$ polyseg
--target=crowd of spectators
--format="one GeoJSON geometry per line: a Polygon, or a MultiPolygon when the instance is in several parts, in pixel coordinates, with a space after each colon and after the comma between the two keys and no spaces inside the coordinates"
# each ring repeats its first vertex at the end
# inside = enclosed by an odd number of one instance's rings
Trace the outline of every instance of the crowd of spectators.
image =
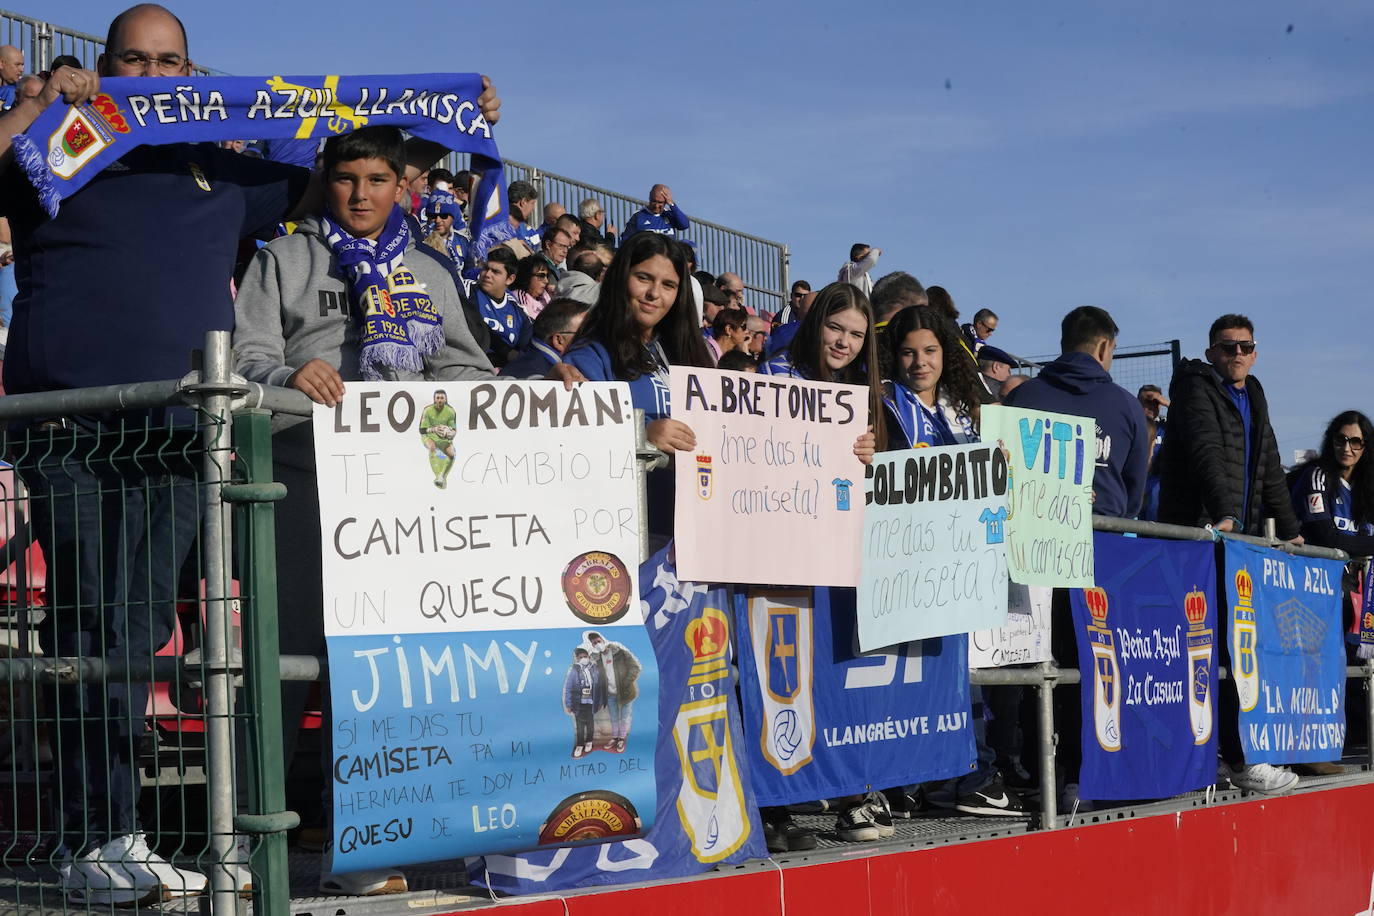
{"type": "MultiPolygon", "coordinates": [[[[439,381],[501,377],[627,382],[651,443],[669,455],[696,447],[695,431],[671,415],[668,380],[670,366],[715,367],[861,385],[869,392],[871,426],[853,445],[865,464],[880,450],[977,442],[983,406],[996,403],[1082,415],[1097,421],[1093,512],[1260,535],[1271,518],[1281,539],[1374,553],[1374,471],[1363,455],[1374,431],[1365,415],[1349,410],[1332,419],[1316,458],[1285,479],[1259,380],[1254,327],[1243,315],[1223,315],[1212,325],[1203,358],[1180,364],[1167,393],[1148,385],[1133,396],[1111,380],[1118,326],[1101,307],[1075,307],[1061,321],[1061,355],[1028,381],[1012,372],[1020,360],[989,343],[1000,317],[983,307],[962,327],[952,294],[899,269],[872,279],[882,249],[856,242],[833,282],[818,289],[799,279],[776,314],[762,314],[749,302],[750,278],[728,268],[712,275],[683,236],[692,226],[665,183],[650,187],[647,204],[618,233],[598,199],[543,206],[529,181],[509,183],[506,218],[472,239],[467,219],[477,175],[433,167],[437,155],[391,128],[368,127],[327,141],[314,171],[273,161],[270,148],[237,144],[213,152],[223,209],[209,215],[162,179],[191,162],[189,146],[134,151],[118,174],[101,175],[49,220],[12,161],[8,140],[57,99],[84,100],[95,92],[97,75],[68,63],[26,81],[18,48],[0,47],[0,216],[0,290],[15,300],[4,382],[13,393],[177,377],[208,329],[233,328],[239,371],[249,380],[295,388],[320,404],[336,404],[350,382],[372,379],[439,381]],[[434,327],[404,355],[379,346],[363,302],[402,273],[434,327]],[[263,242],[232,265],[240,236],[263,242]],[[154,257],[144,243],[152,236],[166,242],[154,257]],[[84,343],[62,332],[83,326],[84,343]],[[197,303],[170,315],[168,303],[197,303]]],[[[204,890],[205,876],[171,865],[139,843],[137,766],[124,739],[146,704],[146,684],[112,701],[83,688],[67,688],[76,707],[107,712],[62,724],[64,876],[74,899],[105,906],[204,890]]],[[[983,816],[1019,816],[1030,807],[1037,782],[1020,749],[1032,743],[1017,727],[1020,688],[972,691],[978,763],[960,778],[831,801],[838,837],[859,842],[892,834],[892,821],[926,804],[983,816]]],[[[291,545],[282,599],[306,625],[282,630],[282,652],[322,655],[317,509],[308,423],[278,432],[276,473],[291,495],[277,514],[279,545],[291,545]]],[[[196,520],[169,493],[123,503],[122,557],[157,572],[128,603],[147,617],[171,593],[196,520]]],[[[99,75],[186,76],[192,69],[184,27],[162,7],[141,4],[112,22],[99,75]]],[[[1240,788],[1275,793],[1293,788],[1296,772],[1243,760],[1237,737],[1234,688],[1221,687],[1223,774],[1240,788]]],[[[54,619],[39,640],[51,655],[86,653],[102,606],[100,573],[89,570],[70,628],[54,619]]],[[[99,535],[39,511],[35,523],[55,580],[72,575],[99,535]]],[[[339,875],[325,868],[321,889],[363,895],[405,889],[405,877],[391,868],[339,875]]],[[[672,472],[656,470],[649,478],[649,530],[660,543],[673,529],[672,472]]],[[[781,808],[764,812],[769,844],[775,851],[811,848],[816,840],[781,808]]],[[[36,468],[19,467],[36,500],[85,499],[36,468]]],[[[1057,660],[1076,666],[1062,594],[1055,604],[1057,660]]],[[[121,651],[151,652],[154,634],[117,620],[121,651]]],[[[1076,799],[1076,740],[1060,741],[1065,799],[1076,799]]],[[[43,431],[68,437],[110,429],[129,418],[95,417],[80,431],[59,424],[43,431]]],[[[305,692],[287,689],[285,720],[298,721],[305,692]]],[[[490,89],[481,100],[488,122],[499,118],[499,100],[490,89]]],[[[1060,690],[1068,735],[1077,699],[1060,690]]],[[[446,486],[445,458],[435,447],[436,487],[446,486]]]]}

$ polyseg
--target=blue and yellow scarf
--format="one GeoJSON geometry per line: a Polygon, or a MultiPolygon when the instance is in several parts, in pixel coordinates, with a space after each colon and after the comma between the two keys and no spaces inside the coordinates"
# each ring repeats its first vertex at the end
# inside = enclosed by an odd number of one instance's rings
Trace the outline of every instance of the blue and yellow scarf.
{"type": "Polygon", "coordinates": [[[387,371],[421,373],[424,367],[424,356],[437,354],[445,342],[441,319],[431,298],[411,283],[396,289],[387,281],[403,267],[403,256],[412,239],[400,206],[394,207],[380,236],[375,240],[353,237],[326,213],[322,219],[323,232],[330,247],[350,281],[351,302],[362,323],[360,359],[360,370],[364,380],[377,381],[387,377],[387,371]]]}

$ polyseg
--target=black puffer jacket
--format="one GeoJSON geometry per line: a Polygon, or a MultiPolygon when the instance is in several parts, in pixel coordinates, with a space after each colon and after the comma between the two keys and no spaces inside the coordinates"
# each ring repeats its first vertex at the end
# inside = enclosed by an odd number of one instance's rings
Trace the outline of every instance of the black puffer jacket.
{"type": "Polygon", "coordinates": [[[1166,436],[1156,463],[1161,480],[1158,517],[1161,522],[1197,526],[1215,523],[1229,516],[1245,521],[1245,534],[1262,535],[1266,516],[1275,518],[1278,537],[1290,540],[1300,532],[1291,504],[1262,386],[1252,375],[1245,380],[1250,403],[1252,434],[1252,467],[1248,506],[1243,506],[1245,489],[1245,450],[1243,421],[1222,380],[1206,361],[1185,359],[1177,368],[1169,389],[1171,403],[1166,436]]]}

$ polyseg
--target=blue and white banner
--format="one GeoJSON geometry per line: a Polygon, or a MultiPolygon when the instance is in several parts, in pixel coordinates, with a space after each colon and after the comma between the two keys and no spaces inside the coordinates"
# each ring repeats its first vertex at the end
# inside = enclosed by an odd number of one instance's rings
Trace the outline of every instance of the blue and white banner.
{"type": "Polygon", "coordinates": [[[16,161],[23,167],[48,214],[55,216],[63,199],[71,196],[109,165],[137,146],[229,140],[321,139],[367,126],[394,126],[455,151],[473,154],[471,168],[481,176],[470,212],[473,239],[483,227],[506,218],[503,171],[492,131],[477,105],[483,86],[480,74],[353,75],[247,77],[102,77],[99,94],[88,102],[72,105],[54,102],[14,142],[16,161]]]}
{"type": "Polygon", "coordinates": [[[1345,737],[1345,662],[1342,637],[1341,580],[1343,565],[1340,561],[1297,557],[1269,549],[1225,539],[1225,580],[1230,622],[1228,641],[1240,707],[1240,734],[1246,762],[1278,764],[1333,761],[1341,758],[1345,737]]]}
{"type": "Polygon", "coordinates": [[[966,635],[946,636],[860,654],[856,634],[855,590],[843,588],[796,589],[754,587],[736,592],[735,607],[740,644],[740,680],[750,771],[760,805],[782,805],[955,776],[968,772],[976,752],[971,727],[966,635]]]}
{"type": "Polygon", "coordinates": [[[1199,789],[1215,782],[1217,748],[1215,686],[1217,670],[1217,632],[1215,549],[1211,543],[1167,541],[1096,532],[1094,547],[1094,588],[1070,590],[1078,649],[1083,707],[1080,795],[1093,799],[1134,799],[1168,797],[1199,789]]]}
{"type": "Polygon", "coordinates": [[[321,515],[324,606],[332,704],[334,869],[344,871],[638,836],[650,827],[657,807],[653,763],[658,734],[657,668],[637,597],[638,548],[633,413],[624,384],[587,383],[572,391],[551,382],[353,382],[337,408],[317,407],[314,418],[321,515]]]}
{"type": "Polygon", "coordinates": [[[578,887],[674,878],[703,872],[714,866],[768,856],[754,798],[742,766],[740,722],[729,662],[732,648],[728,590],[678,580],[668,547],[641,567],[640,578],[645,620],[656,653],[660,674],[660,739],[654,763],[659,789],[659,810],[652,829],[644,838],[507,856],[490,856],[469,864],[469,875],[476,883],[519,895],[578,887]]]}

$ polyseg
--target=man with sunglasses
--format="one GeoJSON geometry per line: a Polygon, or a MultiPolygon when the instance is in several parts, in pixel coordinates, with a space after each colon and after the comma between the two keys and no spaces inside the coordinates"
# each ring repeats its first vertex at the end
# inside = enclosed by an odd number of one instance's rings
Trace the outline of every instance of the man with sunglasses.
{"type": "MultiPolygon", "coordinates": [[[[1251,373],[1258,356],[1253,325],[1245,316],[1228,313],[1212,323],[1205,360],[1184,360],[1177,368],[1169,390],[1170,414],[1164,442],[1156,462],[1160,472],[1159,522],[1196,526],[1210,525],[1218,531],[1263,535],[1267,516],[1275,519],[1278,538],[1301,544],[1300,527],[1292,507],[1262,386],[1251,373]]],[[[1233,680],[1219,685],[1218,747],[1233,786],[1270,795],[1290,791],[1299,780],[1291,770],[1262,763],[1244,764],[1238,724],[1239,705],[1233,680]]],[[[1220,663],[1229,666],[1223,641],[1220,663]]]]}

